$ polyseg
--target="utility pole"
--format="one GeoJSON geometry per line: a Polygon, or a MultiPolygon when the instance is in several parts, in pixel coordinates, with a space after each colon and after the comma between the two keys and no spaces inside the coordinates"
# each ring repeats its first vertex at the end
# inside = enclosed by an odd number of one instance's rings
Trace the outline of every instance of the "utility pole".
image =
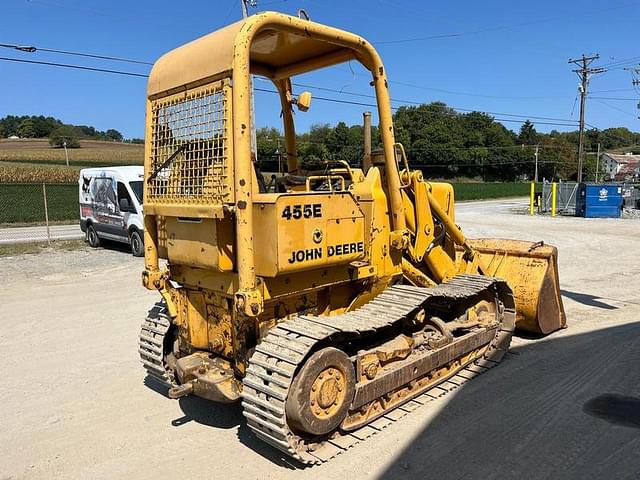
{"type": "Polygon", "coordinates": [[[250,6],[254,8],[258,5],[256,0],[241,0],[241,4],[242,8],[243,18],[247,18],[248,16],[248,6],[250,6]]]}
{"type": "Polygon", "coordinates": [[[595,180],[596,184],[598,182],[599,166],[600,148],[601,144],[599,142],[597,145],[596,170],[595,175],[595,180]]]}
{"type": "MultiPolygon", "coordinates": [[[[251,92],[250,117],[251,137],[251,141],[253,161],[257,161],[257,140],[256,136],[255,113],[255,101],[253,85],[253,75],[250,75],[249,86],[251,92]]],[[[257,0],[241,0],[243,19],[246,19],[248,16],[248,5],[254,8],[257,7],[257,0]]]]}
{"type": "Polygon", "coordinates": [[[67,147],[67,143],[65,139],[63,142],[63,145],[65,153],[66,166],[68,167],[69,165],[69,161],[67,147]]]}
{"type": "Polygon", "coordinates": [[[590,68],[590,64],[595,60],[599,59],[599,55],[587,56],[583,54],[581,58],[577,59],[570,59],[568,63],[573,63],[580,68],[572,70],[577,74],[580,79],[581,83],[579,87],[581,97],[580,104],[579,142],[578,155],[578,166],[577,179],[578,183],[582,182],[582,173],[584,150],[584,128],[585,104],[589,80],[589,76],[598,73],[603,73],[607,70],[601,67],[590,68]]]}
{"type": "Polygon", "coordinates": [[[537,183],[538,183],[538,161],[539,149],[539,145],[536,145],[535,150],[535,167],[534,182],[537,183]]]}
{"type": "Polygon", "coordinates": [[[280,139],[281,138],[277,137],[277,148],[275,153],[276,153],[278,160],[278,172],[281,176],[282,174],[282,153],[280,147],[280,139]]]}
{"type": "MultiPolygon", "coordinates": [[[[632,75],[632,84],[635,88],[636,87],[640,86],[640,68],[635,67],[631,68],[624,68],[624,70],[630,71],[632,75]]],[[[638,110],[640,110],[640,100],[637,106],[638,110]]],[[[638,119],[640,119],[640,116],[638,116],[638,119]]]]}

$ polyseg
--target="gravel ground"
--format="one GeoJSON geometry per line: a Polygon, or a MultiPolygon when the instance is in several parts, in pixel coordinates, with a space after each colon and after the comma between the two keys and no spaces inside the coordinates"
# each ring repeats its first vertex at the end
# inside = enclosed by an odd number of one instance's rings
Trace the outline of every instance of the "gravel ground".
{"type": "Polygon", "coordinates": [[[541,339],[518,337],[503,364],[446,397],[420,409],[323,466],[302,470],[293,469],[277,452],[255,440],[244,425],[239,406],[215,405],[194,397],[171,401],[145,380],[137,355],[136,339],[141,318],[159,296],[140,287],[142,261],[121,250],[46,251],[42,253],[0,258],[0,301],[3,305],[3,327],[0,333],[3,368],[0,378],[0,420],[0,479],[101,478],[165,479],[224,476],[229,480],[237,478],[407,478],[640,478],[640,261],[640,221],[636,219],[611,220],[535,217],[510,213],[522,207],[522,199],[459,204],[457,220],[467,235],[542,240],[560,247],[560,278],[570,328],[541,339]]]}

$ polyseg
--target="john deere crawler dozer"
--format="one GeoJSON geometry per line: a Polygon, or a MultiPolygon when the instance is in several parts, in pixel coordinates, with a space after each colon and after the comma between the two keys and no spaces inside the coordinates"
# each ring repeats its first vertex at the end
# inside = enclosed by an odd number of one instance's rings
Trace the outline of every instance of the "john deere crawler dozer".
{"type": "Polygon", "coordinates": [[[170,398],[193,394],[218,402],[240,401],[248,424],[259,438],[304,463],[320,463],[384,427],[388,423],[497,364],[508,349],[514,327],[545,334],[566,325],[558,284],[556,248],[542,244],[509,240],[467,240],[454,221],[454,192],[450,184],[426,182],[419,171],[410,170],[402,146],[395,142],[386,71],[373,45],[357,35],[279,13],[261,13],[202,37],[163,56],[154,66],[148,84],[145,162],[145,266],[142,283],[162,296],[142,325],[139,352],[148,374],[167,385],[170,398]],[[319,172],[304,172],[298,164],[293,109],[308,110],[310,93],[293,96],[291,77],[348,61],[358,61],[369,71],[377,102],[382,151],[370,152],[366,144],[362,169],[334,160],[319,172]],[[267,184],[255,166],[252,144],[252,74],[270,79],[279,94],[285,137],[288,174],[267,184]]]}

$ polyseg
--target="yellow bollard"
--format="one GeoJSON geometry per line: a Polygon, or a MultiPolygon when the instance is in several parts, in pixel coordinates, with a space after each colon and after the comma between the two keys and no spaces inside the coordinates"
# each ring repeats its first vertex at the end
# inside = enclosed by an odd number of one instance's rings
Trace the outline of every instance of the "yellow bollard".
{"type": "Polygon", "coordinates": [[[556,199],[557,185],[554,181],[552,184],[552,217],[556,217],[556,199]]]}
{"type": "Polygon", "coordinates": [[[530,215],[534,215],[534,201],[535,187],[535,183],[533,182],[531,182],[530,195],[530,215]]]}

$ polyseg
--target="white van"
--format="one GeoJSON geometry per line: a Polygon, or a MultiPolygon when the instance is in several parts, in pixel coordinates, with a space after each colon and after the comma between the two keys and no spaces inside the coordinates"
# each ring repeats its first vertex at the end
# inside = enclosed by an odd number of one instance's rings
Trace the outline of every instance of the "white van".
{"type": "Polygon", "coordinates": [[[86,235],[86,239],[91,247],[98,247],[102,239],[118,241],[130,244],[134,256],[144,256],[142,203],[143,195],[143,181],[144,175],[142,166],[124,166],[107,168],[89,168],[80,170],[79,185],[80,225],[81,229],[86,235]]]}

